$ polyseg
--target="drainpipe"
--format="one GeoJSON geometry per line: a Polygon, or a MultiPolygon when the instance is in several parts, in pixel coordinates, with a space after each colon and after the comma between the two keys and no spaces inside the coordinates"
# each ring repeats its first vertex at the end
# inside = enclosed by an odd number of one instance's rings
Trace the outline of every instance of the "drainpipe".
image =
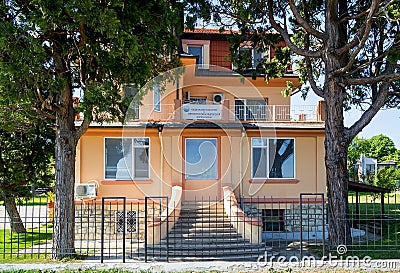
{"type": "Polygon", "coordinates": [[[243,144],[243,140],[246,134],[246,131],[244,127],[242,127],[241,131],[242,133],[240,141],[240,156],[239,154],[240,162],[240,168],[239,170],[240,174],[239,179],[240,177],[239,186],[239,196],[241,200],[243,196],[243,165],[242,167],[243,161],[242,157],[243,151],[242,153],[243,144]]]}
{"type": "Polygon", "coordinates": [[[160,170],[159,174],[160,178],[160,196],[163,196],[163,146],[162,137],[163,125],[159,125],[158,128],[158,133],[160,144],[160,170]]]}

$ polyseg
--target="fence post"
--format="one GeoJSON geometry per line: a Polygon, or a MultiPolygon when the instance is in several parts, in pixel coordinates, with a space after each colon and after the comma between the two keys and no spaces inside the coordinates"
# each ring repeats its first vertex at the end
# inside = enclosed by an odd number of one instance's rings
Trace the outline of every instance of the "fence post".
{"type": "Polygon", "coordinates": [[[104,204],[105,200],[116,199],[116,200],[121,199],[123,202],[123,233],[122,231],[123,239],[123,243],[122,241],[123,247],[123,263],[127,262],[126,261],[125,247],[126,245],[125,241],[126,237],[125,229],[126,227],[126,221],[125,217],[126,211],[126,197],[102,197],[102,206],[101,233],[101,263],[105,262],[104,261],[104,230],[105,226],[104,221],[104,208],[105,208],[104,204]]]}

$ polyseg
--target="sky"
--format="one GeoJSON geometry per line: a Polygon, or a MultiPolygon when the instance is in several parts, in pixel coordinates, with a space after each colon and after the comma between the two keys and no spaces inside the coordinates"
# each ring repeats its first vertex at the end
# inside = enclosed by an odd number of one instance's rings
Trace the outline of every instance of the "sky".
{"type": "MultiPolygon", "coordinates": [[[[392,139],[395,144],[397,149],[400,149],[400,109],[389,109],[387,110],[380,110],[370,123],[364,128],[358,136],[364,138],[370,138],[373,136],[381,134],[385,135],[392,139]]],[[[291,99],[291,105],[317,105],[317,102],[322,98],[320,98],[310,91],[305,101],[301,98],[300,94],[294,95],[291,99]]],[[[360,117],[362,113],[355,109],[345,112],[345,126],[349,127],[360,117]]]]}

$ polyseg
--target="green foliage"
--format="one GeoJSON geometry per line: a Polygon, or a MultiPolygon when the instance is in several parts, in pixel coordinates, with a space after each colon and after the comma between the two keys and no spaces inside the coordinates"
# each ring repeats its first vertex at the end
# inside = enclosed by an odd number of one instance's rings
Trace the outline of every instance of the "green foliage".
{"type": "Polygon", "coordinates": [[[392,159],[395,160],[399,157],[400,151],[396,149],[394,142],[388,137],[384,135],[380,134],[369,139],[365,139],[357,137],[354,138],[350,144],[348,150],[348,160],[349,164],[355,164],[362,154],[368,157],[375,158],[380,162],[392,159]]]}
{"type": "Polygon", "coordinates": [[[383,158],[390,155],[394,155],[395,154],[397,150],[395,146],[393,141],[388,137],[381,134],[371,138],[369,141],[369,145],[370,147],[367,156],[370,157],[378,159],[378,161],[383,161],[383,158]]]}
{"type": "Polygon", "coordinates": [[[369,141],[360,137],[356,136],[352,141],[349,146],[348,151],[348,163],[350,166],[356,164],[357,160],[359,160],[361,156],[361,154],[367,154],[369,150],[369,141]]]}
{"type": "Polygon", "coordinates": [[[6,196],[22,197],[30,195],[30,189],[27,185],[42,186],[47,186],[54,182],[54,176],[52,172],[52,166],[54,151],[54,131],[49,125],[47,119],[34,119],[32,112],[28,106],[24,104],[18,105],[7,105],[4,100],[0,100],[0,110],[3,114],[0,118],[0,123],[5,125],[0,130],[0,192],[6,196]],[[15,111],[10,112],[10,108],[15,111]]]}
{"type": "Polygon", "coordinates": [[[388,167],[379,170],[377,174],[376,184],[377,186],[385,188],[390,189],[390,191],[394,191],[398,189],[400,185],[400,169],[396,169],[388,167]]]}
{"type": "Polygon", "coordinates": [[[0,62],[2,66],[0,72],[0,85],[12,98],[28,97],[34,101],[36,107],[48,111],[62,112],[60,106],[65,92],[81,91],[82,97],[77,112],[83,112],[87,119],[100,121],[122,119],[126,105],[121,96],[121,84],[126,83],[135,83],[138,87],[142,86],[153,76],[179,63],[176,54],[177,40],[173,31],[180,21],[177,15],[178,7],[172,7],[169,2],[160,0],[146,1],[118,1],[105,2],[93,0],[78,1],[42,0],[40,1],[3,1],[0,7],[4,14],[0,22],[0,62]]]}

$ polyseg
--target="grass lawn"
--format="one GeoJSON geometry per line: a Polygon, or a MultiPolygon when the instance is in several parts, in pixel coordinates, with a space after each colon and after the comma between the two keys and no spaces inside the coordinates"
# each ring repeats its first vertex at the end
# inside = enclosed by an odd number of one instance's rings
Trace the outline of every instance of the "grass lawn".
{"type": "MultiPolygon", "coordinates": [[[[45,256],[33,253],[23,251],[33,245],[37,245],[43,243],[52,238],[52,225],[48,225],[35,229],[27,230],[27,232],[21,234],[13,233],[8,229],[4,229],[0,230],[0,263],[12,261],[16,259],[37,258],[42,258],[45,256]]],[[[50,248],[47,252],[51,252],[50,248]]],[[[45,250],[43,248],[42,252],[45,250]]]]}
{"type": "MultiPolygon", "coordinates": [[[[45,206],[47,205],[48,197],[45,195],[41,195],[41,196],[26,198],[20,198],[16,200],[17,206],[45,206]]],[[[3,206],[5,202],[1,201],[0,201],[0,206],[3,206]]]]}

